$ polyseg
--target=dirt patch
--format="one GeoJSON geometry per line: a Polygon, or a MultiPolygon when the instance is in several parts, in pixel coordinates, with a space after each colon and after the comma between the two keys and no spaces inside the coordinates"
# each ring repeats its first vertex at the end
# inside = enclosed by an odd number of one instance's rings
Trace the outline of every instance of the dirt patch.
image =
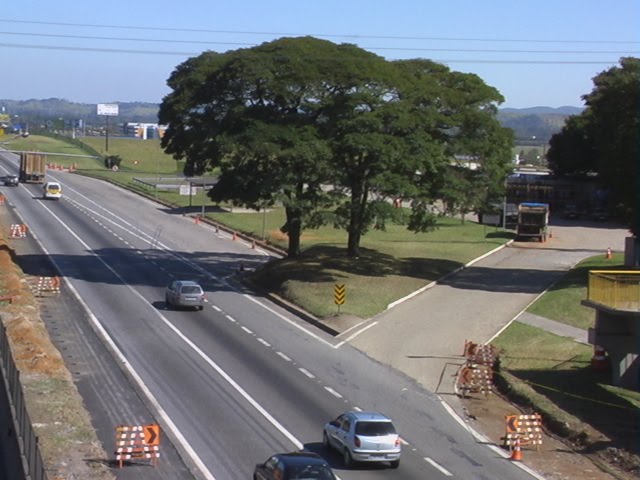
{"type": "MultiPolygon", "coordinates": [[[[59,352],[52,343],[45,326],[40,317],[39,300],[32,294],[27,278],[13,261],[13,252],[4,235],[0,233],[0,296],[11,296],[11,301],[0,301],[0,315],[7,332],[13,358],[19,371],[28,412],[36,434],[39,438],[39,444],[45,467],[51,480],[77,479],[81,478],[107,480],[115,478],[103,462],[95,460],[108,458],[98,440],[87,411],[59,352]]],[[[0,209],[0,231],[7,229],[0,209]]]]}
{"type": "MultiPolygon", "coordinates": [[[[542,444],[538,450],[533,446],[526,446],[522,448],[523,463],[540,473],[548,480],[569,480],[573,479],[590,480],[628,480],[637,479],[640,472],[640,464],[637,457],[616,448],[598,448],[598,446],[612,443],[609,439],[585,423],[582,432],[574,437],[574,441],[562,439],[545,429],[542,444]],[[585,442],[584,438],[589,438],[590,442],[585,442]]],[[[487,437],[497,445],[503,445],[506,427],[505,416],[532,413],[522,410],[499,393],[492,393],[488,395],[474,394],[460,400],[470,426],[487,437]]]]}

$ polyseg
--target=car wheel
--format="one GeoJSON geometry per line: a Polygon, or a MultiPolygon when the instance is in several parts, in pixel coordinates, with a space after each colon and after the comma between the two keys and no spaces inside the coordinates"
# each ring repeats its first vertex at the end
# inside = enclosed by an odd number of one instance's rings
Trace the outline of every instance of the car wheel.
{"type": "Polygon", "coordinates": [[[396,469],[398,468],[400,464],[400,460],[398,459],[399,460],[391,461],[390,464],[391,468],[396,469]]]}
{"type": "Polygon", "coordinates": [[[343,461],[346,468],[351,468],[353,465],[353,460],[349,450],[346,446],[344,452],[344,457],[343,461]]]}
{"type": "Polygon", "coordinates": [[[201,311],[205,308],[203,307],[205,306],[201,305],[196,308],[200,311],[201,311]]]}
{"type": "Polygon", "coordinates": [[[167,310],[170,310],[172,307],[170,302],[167,296],[165,299],[165,306],[167,310]]]}
{"type": "Polygon", "coordinates": [[[330,449],[331,445],[330,445],[328,437],[326,433],[327,432],[323,432],[323,437],[322,441],[323,445],[326,449],[330,449]]]}

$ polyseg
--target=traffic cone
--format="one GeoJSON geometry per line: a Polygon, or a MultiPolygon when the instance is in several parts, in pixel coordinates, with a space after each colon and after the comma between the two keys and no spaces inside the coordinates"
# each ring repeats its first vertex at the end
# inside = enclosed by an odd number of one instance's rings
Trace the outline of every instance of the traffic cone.
{"type": "Polygon", "coordinates": [[[606,350],[602,347],[598,345],[594,345],[594,352],[593,356],[591,360],[591,365],[593,369],[599,372],[603,372],[603,371],[607,370],[609,363],[608,358],[606,354],[606,350]]]}
{"type": "Polygon", "coordinates": [[[612,251],[610,247],[608,247],[606,251],[606,259],[611,259],[612,257],[612,251]]]}
{"type": "Polygon", "coordinates": [[[512,452],[510,459],[514,461],[522,461],[523,457],[523,456],[520,445],[520,439],[518,438],[517,437],[514,448],[512,452]]]}
{"type": "Polygon", "coordinates": [[[251,249],[255,249],[256,247],[255,240],[252,240],[251,247],[251,249]]]}
{"type": "Polygon", "coordinates": [[[195,217],[195,224],[199,224],[200,222],[200,218],[197,214],[195,217]]]}
{"type": "Polygon", "coordinates": [[[235,240],[233,241],[237,240],[237,235],[235,231],[234,231],[232,236],[232,240],[235,240]]]}

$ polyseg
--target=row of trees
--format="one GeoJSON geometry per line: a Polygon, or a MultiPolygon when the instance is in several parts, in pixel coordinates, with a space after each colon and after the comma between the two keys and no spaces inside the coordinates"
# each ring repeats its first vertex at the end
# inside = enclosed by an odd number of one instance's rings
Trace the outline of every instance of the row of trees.
{"type": "Polygon", "coordinates": [[[407,222],[409,230],[426,231],[433,228],[436,219],[429,207],[435,199],[443,199],[450,209],[463,213],[490,203],[501,196],[505,176],[509,169],[513,139],[511,130],[501,127],[496,118],[497,106],[504,98],[475,75],[453,72],[443,65],[420,59],[391,62],[355,46],[306,37],[281,39],[255,47],[222,53],[206,52],[179,65],[167,81],[172,91],[163,99],[158,120],[169,126],[162,140],[163,149],[177,159],[186,159],[186,174],[199,174],[216,169],[220,179],[210,193],[212,199],[258,209],[281,203],[286,211],[286,222],[281,229],[289,236],[289,256],[299,255],[301,231],[330,222],[348,231],[348,256],[357,257],[362,236],[375,223],[380,229],[395,212],[389,200],[399,197],[412,200],[412,212],[407,222]]]}
{"type": "Polygon", "coordinates": [[[620,60],[620,65],[602,72],[593,78],[594,86],[592,92],[583,96],[587,108],[579,115],[570,117],[562,131],[552,137],[548,154],[549,166],[556,174],[578,176],[597,176],[599,183],[607,190],[609,206],[616,209],[616,213],[623,216],[629,224],[634,235],[638,236],[640,221],[640,173],[637,169],[640,165],[640,58],[627,57],[620,60]]]}

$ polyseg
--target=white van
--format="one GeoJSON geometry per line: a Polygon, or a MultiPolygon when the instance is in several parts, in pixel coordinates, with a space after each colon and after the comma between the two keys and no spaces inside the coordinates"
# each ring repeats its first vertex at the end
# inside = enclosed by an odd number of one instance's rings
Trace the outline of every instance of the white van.
{"type": "Polygon", "coordinates": [[[43,199],[52,199],[59,200],[62,194],[62,190],[61,185],[57,182],[45,182],[43,189],[43,199]]]}

